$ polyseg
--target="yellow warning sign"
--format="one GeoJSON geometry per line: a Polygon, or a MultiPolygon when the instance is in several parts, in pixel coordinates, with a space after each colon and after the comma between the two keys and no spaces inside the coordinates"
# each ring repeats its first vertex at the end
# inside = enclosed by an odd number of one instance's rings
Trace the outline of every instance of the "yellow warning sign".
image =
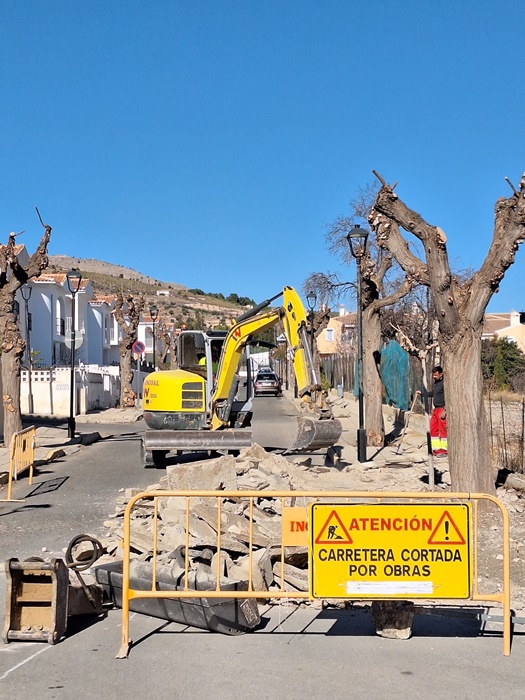
{"type": "Polygon", "coordinates": [[[309,510],[310,590],[313,598],[449,598],[465,599],[470,597],[471,585],[471,512],[469,504],[339,504],[313,503],[309,510]]]}

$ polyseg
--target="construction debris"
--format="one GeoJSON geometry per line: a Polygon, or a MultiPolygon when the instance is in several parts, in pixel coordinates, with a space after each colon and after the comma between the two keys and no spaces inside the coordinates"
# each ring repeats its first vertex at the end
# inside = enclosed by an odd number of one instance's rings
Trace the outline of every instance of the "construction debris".
{"type": "MultiPolygon", "coordinates": [[[[220,590],[247,590],[251,567],[251,590],[267,591],[269,601],[273,590],[308,591],[308,547],[286,546],[281,562],[282,516],[283,499],[268,498],[264,491],[282,491],[319,490],[319,475],[323,477],[323,489],[349,490],[349,473],[335,468],[312,466],[311,458],[302,458],[291,464],[284,456],[267,453],[261,446],[255,444],[242,451],[236,459],[232,455],[167,467],[166,476],[149,490],[235,491],[261,490],[261,497],[254,499],[251,509],[247,499],[223,497],[219,502],[217,498],[192,497],[187,517],[185,498],[158,498],[156,570],[157,590],[175,590],[185,583],[186,525],[189,531],[188,540],[189,547],[188,586],[206,590],[215,588],[217,572],[221,575],[220,590]],[[220,552],[217,551],[217,538],[220,530],[220,552]]],[[[131,601],[133,610],[231,634],[250,629],[259,622],[257,603],[252,599],[227,599],[221,599],[156,599],[131,601]],[[224,604],[217,616],[217,603],[224,604]]],[[[132,587],[150,589],[152,584],[153,530],[154,517],[152,503],[145,500],[132,510],[130,536],[132,587]]],[[[105,524],[110,531],[103,541],[106,551],[115,557],[106,557],[103,564],[95,569],[96,577],[116,605],[121,605],[122,563],[117,560],[124,535],[122,520],[127,502],[139,492],[135,489],[123,489],[117,498],[116,511],[105,524]]],[[[308,506],[308,501],[294,498],[284,499],[284,505],[308,506]]]]}

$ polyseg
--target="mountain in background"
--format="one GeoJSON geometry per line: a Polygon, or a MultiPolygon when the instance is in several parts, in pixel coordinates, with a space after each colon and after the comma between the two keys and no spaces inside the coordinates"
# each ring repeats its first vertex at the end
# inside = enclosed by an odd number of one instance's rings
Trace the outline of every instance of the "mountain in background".
{"type": "Polygon", "coordinates": [[[123,266],[94,259],[77,258],[61,255],[49,255],[49,267],[65,271],[78,266],[82,271],[119,278],[137,281],[151,285],[169,285],[175,288],[184,289],[183,285],[172,283],[164,283],[154,278],[143,275],[135,270],[123,266]]]}
{"type": "Polygon", "coordinates": [[[145,313],[146,317],[152,304],[158,307],[158,323],[168,323],[180,327],[184,322],[189,328],[214,329],[228,328],[233,320],[246,310],[246,305],[238,304],[225,300],[218,299],[216,295],[207,294],[199,290],[192,290],[174,282],[166,282],[144,275],[133,269],[94,259],[78,258],[60,255],[50,255],[47,272],[66,272],[72,268],[78,268],[84,277],[91,281],[97,296],[113,295],[120,291],[125,295],[129,293],[136,296],[143,294],[146,300],[145,313]]]}

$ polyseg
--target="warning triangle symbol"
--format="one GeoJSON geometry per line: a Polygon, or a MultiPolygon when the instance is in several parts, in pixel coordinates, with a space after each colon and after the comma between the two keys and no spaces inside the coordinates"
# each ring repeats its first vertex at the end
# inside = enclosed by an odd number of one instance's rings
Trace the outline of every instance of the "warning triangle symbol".
{"type": "Polygon", "coordinates": [[[439,545],[453,545],[466,544],[465,538],[459,529],[448,511],[444,511],[432,533],[428,541],[428,544],[439,545]]]}
{"type": "Polygon", "coordinates": [[[338,514],[335,510],[332,510],[327,520],[315,539],[315,544],[331,544],[335,545],[346,544],[352,544],[353,541],[346,528],[343,524],[338,514]]]}

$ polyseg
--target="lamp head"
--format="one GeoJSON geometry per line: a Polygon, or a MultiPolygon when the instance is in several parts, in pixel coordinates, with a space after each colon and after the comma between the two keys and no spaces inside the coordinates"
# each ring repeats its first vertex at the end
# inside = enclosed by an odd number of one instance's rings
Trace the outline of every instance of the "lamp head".
{"type": "Polygon", "coordinates": [[[307,293],[306,298],[308,305],[310,310],[313,310],[315,308],[317,300],[317,296],[315,292],[312,290],[307,293]]]}
{"type": "Polygon", "coordinates": [[[354,258],[360,259],[365,255],[368,236],[368,232],[360,226],[357,223],[349,232],[346,238],[350,247],[351,253],[354,258]]]}
{"type": "Polygon", "coordinates": [[[28,284],[26,283],[20,287],[20,291],[23,299],[25,301],[29,301],[30,298],[32,293],[32,287],[28,284]]]}
{"type": "Polygon", "coordinates": [[[156,321],[158,317],[158,308],[155,304],[151,304],[153,305],[150,305],[150,315],[153,321],[156,321]]]}
{"type": "Polygon", "coordinates": [[[82,274],[78,268],[73,268],[66,273],[67,282],[70,293],[75,294],[79,291],[82,280],[82,274]]]}

